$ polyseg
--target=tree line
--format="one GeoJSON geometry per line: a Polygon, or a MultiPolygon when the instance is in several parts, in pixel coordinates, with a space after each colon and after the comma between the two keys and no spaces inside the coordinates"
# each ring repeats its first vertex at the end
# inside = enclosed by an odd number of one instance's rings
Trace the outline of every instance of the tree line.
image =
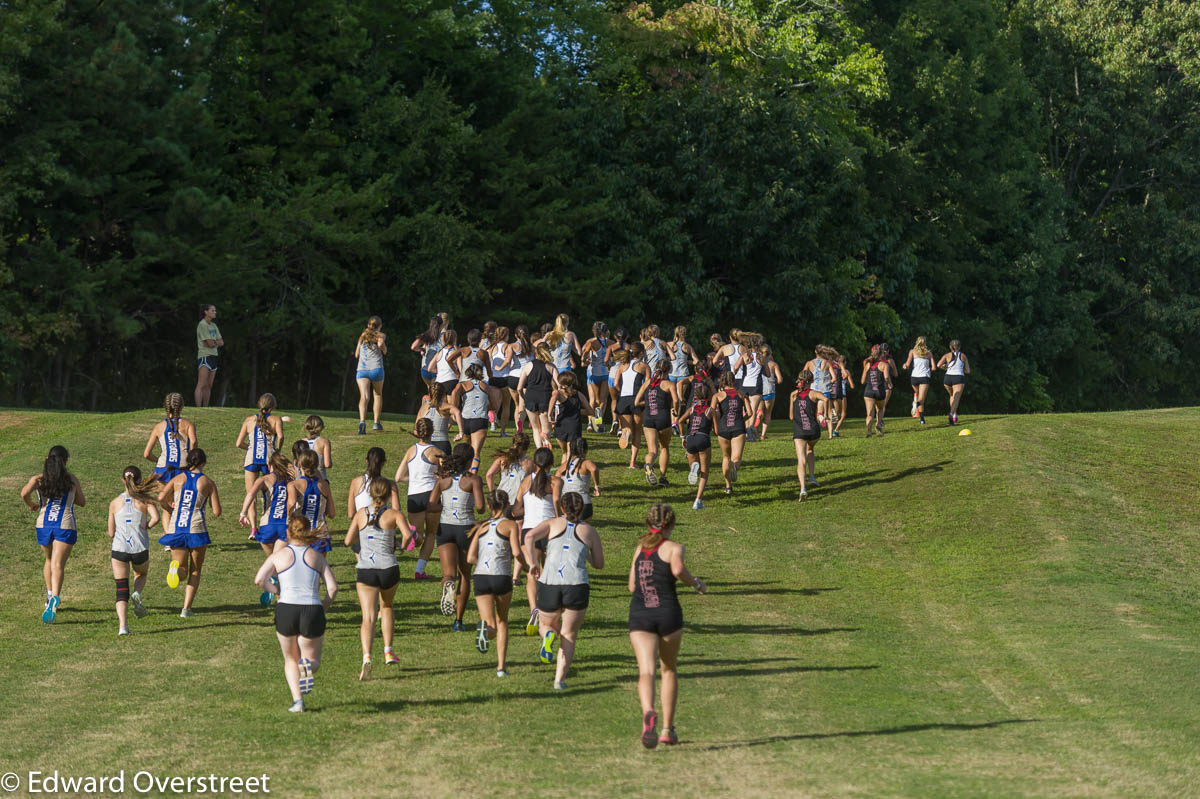
{"type": "Polygon", "coordinates": [[[242,405],[270,389],[285,407],[352,407],[350,351],[369,314],[381,316],[394,353],[388,358],[388,410],[412,409],[418,362],[403,349],[434,312],[448,311],[460,333],[487,320],[535,326],[565,310],[578,328],[685,324],[695,343],[735,326],[763,333],[783,364],[800,365],[819,342],[858,358],[876,341],[902,352],[921,334],[937,349],[957,337],[972,360],[971,405],[999,411],[1072,410],[1197,403],[1198,305],[1200,6],[1175,0],[737,0],[639,3],[507,0],[171,0],[0,0],[0,404],[95,409],[141,408],[194,382],[197,308],[215,303],[226,342],[213,400],[242,405]]]}

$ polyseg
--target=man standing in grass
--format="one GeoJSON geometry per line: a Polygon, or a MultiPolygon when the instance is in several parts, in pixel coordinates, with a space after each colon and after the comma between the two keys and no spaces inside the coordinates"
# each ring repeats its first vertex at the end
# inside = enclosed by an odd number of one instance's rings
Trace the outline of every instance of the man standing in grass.
{"type": "Polygon", "coordinates": [[[200,407],[208,406],[215,374],[218,367],[218,350],[224,343],[215,321],[217,311],[214,305],[209,304],[201,306],[202,317],[197,326],[196,332],[198,351],[198,369],[197,382],[194,393],[195,406],[200,407]]]}

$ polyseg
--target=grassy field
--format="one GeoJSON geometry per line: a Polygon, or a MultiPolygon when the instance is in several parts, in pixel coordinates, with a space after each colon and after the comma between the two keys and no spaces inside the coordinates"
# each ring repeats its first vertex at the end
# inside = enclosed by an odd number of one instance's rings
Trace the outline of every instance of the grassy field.
{"type": "MultiPolygon", "coordinates": [[[[591,436],[593,456],[606,467],[596,517],[610,564],[593,578],[592,605],[565,694],[551,691],[552,670],[537,663],[535,638],[513,638],[508,680],[496,680],[494,655],[475,652],[472,634],[454,633],[437,610],[438,584],[412,582],[412,555],[403,560],[397,619],[398,667],[377,666],[374,681],[358,683],[358,622],[352,554],[339,546],[331,557],[344,592],[331,610],[322,669],[305,715],[292,716],[269,610],[260,608],[251,580],[262,554],[236,524],[242,452],[232,445],[244,411],[189,408],[228,512],[216,523],[194,619],[178,618],[183,592],[166,589],[164,552],[153,546],[147,618],[130,620],[134,635],[118,640],[105,523],[105,503],[119,492],[121,467],[136,462],[158,411],[104,415],[0,411],[0,623],[4,686],[0,693],[0,771],[42,770],[82,776],[147,769],[158,775],[270,775],[272,792],[288,796],[359,797],[418,792],[423,796],[844,796],[867,797],[1077,796],[1146,797],[1200,795],[1200,554],[1197,447],[1200,410],[1175,410],[1122,414],[961,417],[974,434],[895,418],[883,439],[863,439],[861,422],[817,447],[821,488],[799,505],[789,425],[777,422],[771,441],[748,445],[742,480],[731,500],[710,491],[709,509],[693,513],[682,464],[673,488],[649,489],[608,436],[591,436]],[[687,625],[681,658],[680,747],[641,748],[635,665],[626,632],[626,574],[646,505],[660,499],[675,504],[691,570],[711,583],[709,596],[681,591],[687,625]],[[55,442],[65,445],[88,495],[57,624],[42,625],[41,554],[17,492],[55,442]]],[[[410,440],[393,430],[359,438],[354,419],[325,415],[336,461],[331,476],[339,507],[369,445],[385,445],[393,466],[410,440]]],[[[523,590],[514,598],[514,620],[526,614],[523,590]]]]}

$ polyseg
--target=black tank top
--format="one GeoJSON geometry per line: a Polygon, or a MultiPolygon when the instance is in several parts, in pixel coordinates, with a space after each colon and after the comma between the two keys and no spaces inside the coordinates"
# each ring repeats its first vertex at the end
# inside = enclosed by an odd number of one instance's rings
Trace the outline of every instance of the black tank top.
{"type": "Polygon", "coordinates": [[[531,368],[526,380],[526,390],[537,395],[545,395],[548,399],[551,389],[551,378],[545,363],[540,360],[535,358],[531,363],[531,368]]]}
{"type": "Polygon", "coordinates": [[[797,394],[793,407],[794,438],[808,439],[821,436],[817,420],[817,404],[810,396],[810,390],[806,390],[797,394]]]}
{"type": "Polygon", "coordinates": [[[669,414],[670,394],[658,385],[651,385],[646,391],[644,396],[645,406],[643,413],[643,424],[666,424],[669,420],[669,414]]]}
{"type": "Polygon", "coordinates": [[[557,414],[556,425],[561,426],[567,426],[580,421],[581,403],[580,398],[578,394],[561,401],[557,405],[557,414]]]}
{"type": "Polygon", "coordinates": [[[635,586],[631,599],[630,612],[643,611],[678,611],[680,607],[676,592],[676,579],[671,570],[671,566],[659,556],[658,551],[661,544],[651,549],[641,549],[634,566],[635,586]]]}
{"type": "Polygon", "coordinates": [[[883,373],[878,367],[880,362],[875,362],[870,365],[867,374],[867,383],[866,388],[868,392],[882,394],[886,392],[886,383],[883,373]]]}
{"type": "Polygon", "coordinates": [[[694,405],[688,426],[688,435],[710,435],[712,428],[712,422],[710,416],[707,412],[707,406],[703,405],[694,405]]]}
{"type": "Polygon", "coordinates": [[[736,433],[745,431],[745,420],[743,414],[743,399],[735,393],[731,396],[727,393],[725,397],[719,401],[718,407],[719,413],[717,425],[719,433],[736,433]]]}

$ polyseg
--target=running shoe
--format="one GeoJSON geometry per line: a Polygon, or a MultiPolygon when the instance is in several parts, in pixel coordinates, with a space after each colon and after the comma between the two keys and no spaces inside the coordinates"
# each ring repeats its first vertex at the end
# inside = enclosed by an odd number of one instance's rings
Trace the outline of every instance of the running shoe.
{"type": "Polygon", "coordinates": [[[832,436],[835,438],[840,438],[840,434],[837,430],[833,430],[835,431],[832,431],[832,436]]]}
{"type": "Polygon", "coordinates": [[[802,502],[806,500],[808,496],[807,491],[802,489],[799,495],[798,501],[802,502]]]}
{"type": "Polygon", "coordinates": [[[299,689],[302,694],[307,694],[312,692],[315,684],[315,678],[312,666],[312,661],[307,658],[300,658],[298,662],[299,674],[299,689]]]}
{"type": "Polygon", "coordinates": [[[736,483],[738,478],[738,471],[740,463],[735,461],[731,463],[730,474],[730,483],[736,483]]]}
{"type": "Polygon", "coordinates": [[[517,432],[523,432],[524,428],[525,422],[523,418],[519,418],[516,423],[517,432]]]}
{"type": "Polygon", "coordinates": [[[674,728],[672,727],[666,729],[658,739],[659,743],[670,745],[675,745],[679,743],[679,741],[674,728]]]}
{"type": "Polygon", "coordinates": [[[670,487],[671,484],[665,475],[658,478],[658,487],[670,487]]]}
{"type": "Polygon", "coordinates": [[[689,485],[696,485],[698,482],[700,470],[700,464],[697,460],[691,466],[688,479],[689,485]]]}
{"type": "Polygon", "coordinates": [[[495,412],[492,410],[488,410],[488,419],[491,426],[491,430],[494,431],[495,417],[495,412]]]}
{"type": "Polygon", "coordinates": [[[658,743],[658,738],[656,730],[657,720],[657,713],[653,709],[644,713],[643,718],[643,729],[641,735],[641,741],[643,746],[648,749],[652,749],[656,747],[658,743]]]}
{"type": "Polygon", "coordinates": [[[442,593],[439,607],[442,615],[447,616],[453,615],[456,607],[455,586],[453,581],[445,581],[442,585],[442,593]]]}
{"type": "Polygon", "coordinates": [[[948,424],[952,426],[955,424],[955,420],[953,415],[948,415],[948,424]]]}
{"type": "Polygon", "coordinates": [[[366,425],[365,421],[359,423],[358,428],[358,435],[366,435],[366,425]]]}
{"type": "Polygon", "coordinates": [[[397,665],[401,662],[397,655],[393,652],[385,652],[385,665],[397,665]]]}
{"type": "Polygon", "coordinates": [[[433,579],[427,573],[422,571],[423,572],[414,572],[414,580],[421,581],[425,581],[433,579]]]}
{"type": "Polygon", "coordinates": [[[503,678],[508,676],[508,671],[501,669],[496,672],[496,676],[499,678],[503,678]]]}
{"type": "Polygon", "coordinates": [[[694,510],[700,510],[706,507],[698,497],[693,503],[692,508],[694,510]]]}
{"type": "Polygon", "coordinates": [[[658,477],[656,475],[653,470],[649,468],[645,470],[645,477],[647,484],[651,487],[656,487],[659,483],[658,477]]]}
{"type": "Polygon", "coordinates": [[[722,490],[724,491],[724,495],[727,497],[731,496],[732,492],[732,491],[731,487],[726,487],[722,490]]]}
{"type": "Polygon", "coordinates": [[[145,617],[147,613],[143,598],[139,592],[135,591],[131,595],[130,599],[133,607],[136,618],[141,618],[145,617]]]}
{"type": "Polygon", "coordinates": [[[185,619],[194,617],[194,611],[189,608],[185,608],[181,610],[180,617],[185,619]]]}
{"type": "Polygon", "coordinates": [[[301,713],[305,711],[305,706],[303,700],[297,700],[288,708],[289,712],[296,713],[301,713]]]}
{"type": "Polygon", "coordinates": [[[531,612],[525,630],[526,636],[529,637],[536,636],[538,633],[539,612],[535,607],[531,612]]]}
{"type": "Polygon", "coordinates": [[[42,621],[45,623],[52,623],[56,620],[57,610],[60,603],[60,598],[52,595],[42,615],[42,621]]]}
{"type": "Polygon", "coordinates": [[[463,632],[467,631],[467,628],[460,619],[456,619],[454,623],[452,624],[451,629],[452,632],[463,632]]]}
{"type": "MultiPolygon", "coordinates": [[[[373,665],[370,657],[365,657],[362,662],[359,679],[361,681],[367,681],[371,679],[372,665],[373,665]]],[[[307,693],[304,691],[303,682],[301,689],[302,693],[307,693]]]]}
{"type": "Polygon", "coordinates": [[[174,589],[178,587],[180,583],[179,573],[180,565],[179,561],[173,559],[170,563],[169,569],[166,581],[169,588],[174,589]]]}
{"type": "Polygon", "coordinates": [[[415,549],[417,542],[417,532],[416,527],[410,525],[409,529],[411,534],[409,541],[405,548],[406,551],[412,551],[415,549]]]}
{"type": "Polygon", "coordinates": [[[763,408],[760,406],[756,413],[756,415],[753,424],[754,427],[757,427],[761,425],[763,417],[763,408]]]}
{"type": "Polygon", "coordinates": [[[554,690],[559,691],[564,691],[568,689],[567,683],[563,682],[554,682],[554,690]]]}
{"type": "Polygon", "coordinates": [[[46,593],[44,608],[44,612],[49,606],[51,601],[52,595],[48,590],[46,593]]]}
{"type": "Polygon", "coordinates": [[[553,630],[548,630],[543,638],[539,653],[539,659],[544,664],[549,664],[553,662],[554,656],[554,649],[557,642],[557,633],[553,630]]]}
{"type": "Polygon", "coordinates": [[[374,422],[372,429],[377,432],[382,432],[383,430],[382,424],[378,422],[374,422]]]}
{"type": "Polygon", "coordinates": [[[926,421],[924,417],[921,417],[920,420],[920,425],[924,426],[925,424],[926,426],[926,421]]]}
{"type": "Polygon", "coordinates": [[[884,421],[881,417],[876,424],[876,432],[880,435],[884,435],[884,421]]]}
{"type": "Polygon", "coordinates": [[[489,646],[489,637],[488,626],[485,620],[480,619],[477,631],[476,644],[477,650],[481,653],[487,653],[489,646]]]}
{"type": "Polygon", "coordinates": [[[809,486],[816,487],[820,487],[820,482],[813,476],[809,477],[807,482],[809,486]]]}
{"type": "Polygon", "coordinates": [[[128,627],[123,627],[119,629],[118,636],[126,636],[130,634],[128,627]]]}
{"type": "Polygon", "coordinates": [[[621,449],[628,449],[630,442],[627,428],[622,428],[618,435],[618,444],[621,449]]]}
{"type": "Polygon", "coordinates": [[[262,607],[266,607],[270,605],[272,596],[271,592],[263,590],[260,595],[260,604],[262,607]]]}
{"type": "Polygon", "coordinates": [[[619,429],[619,423],[615,418],[611,425],[609,431],[610,434],[617,433],[619,429]]]}

